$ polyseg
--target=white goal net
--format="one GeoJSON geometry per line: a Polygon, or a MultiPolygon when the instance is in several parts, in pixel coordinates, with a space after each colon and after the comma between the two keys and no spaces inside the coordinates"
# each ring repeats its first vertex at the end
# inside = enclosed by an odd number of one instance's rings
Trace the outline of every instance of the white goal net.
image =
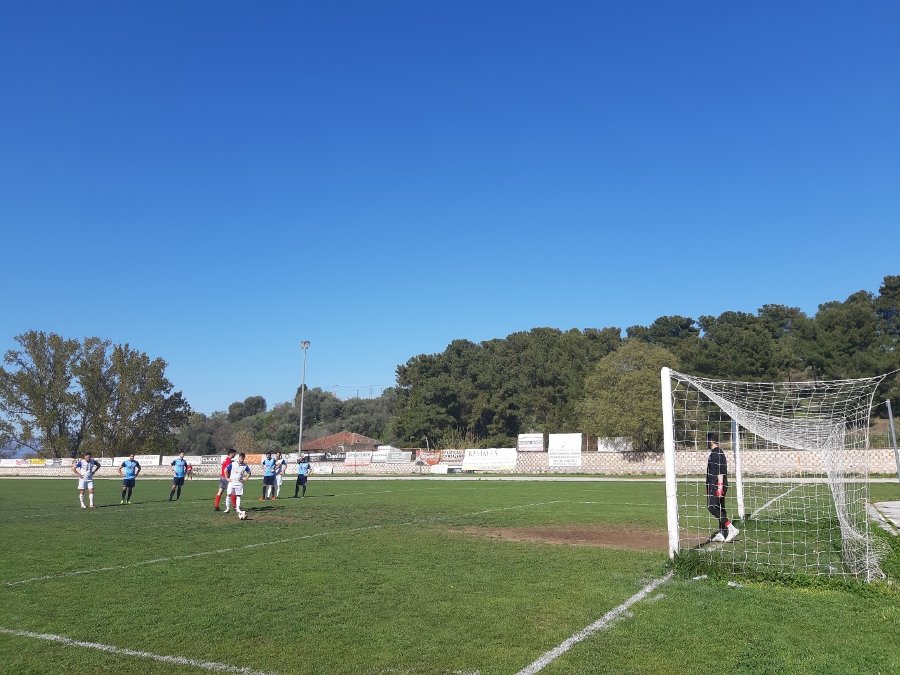
{"type": "Polygon", "coordinates": [[[874,393],[884,376],[852,380],[776,383],[724,381],[690,376],[664,368],[662,374],[668,519],[670,555],[690,555],[698,569],[715,569],[730,573],[786,575],[801,574],[855,577],[867,581],[881,576],[878,549],[870,532],[867,513],[869,462],[869,421],[874,393]]]}

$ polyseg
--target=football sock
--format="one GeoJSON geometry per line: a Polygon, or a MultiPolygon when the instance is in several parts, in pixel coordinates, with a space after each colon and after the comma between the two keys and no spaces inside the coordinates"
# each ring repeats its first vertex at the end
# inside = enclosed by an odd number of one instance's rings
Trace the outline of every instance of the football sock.
{"type": "Polygon", "coordinates": [[[220,508],[221,494],[217,494],[215,497],[215,508],[220,508]]]}
{"type": "Polygon", "coordinates": [[[182,488],[183,487],[179,485],[177,488],[177,494],[176,499],[180,499],[181,492],[182,488]]]}
{"type": "Polygon", "coordinates": [[[93,493],[90,493],[89,496],[89,504],[92,508],[94,505],[94,497],[93,493]]]}
{"type": "Polygon", "coordinates": [[[240,496],[236,496],[236,503],[235,507],[238,512],[240,512],[240,506],[241,500],[240,496]]]}
{"type": "Polygon", "coordinates": [[[79,498],[80,504],[83,508],[85,506],[83,494],[79,494],[79,498]]]}

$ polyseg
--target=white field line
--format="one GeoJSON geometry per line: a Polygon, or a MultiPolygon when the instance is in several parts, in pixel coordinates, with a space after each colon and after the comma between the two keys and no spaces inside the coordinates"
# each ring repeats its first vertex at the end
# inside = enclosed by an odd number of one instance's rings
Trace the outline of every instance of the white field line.
{"type": "Polygon", "coordinates": [[[643,599],[672,578],[674,573],[670,572],[663,576],[649,583],[637,593],[593,623],[574,634],[552,649],[546,652],[528,666],[519,671],[516,675],[532,675],[538,672],[569,650],[575,645],[593,635],[608,628],[612,623],[626,612],[635,604],[643,599]]]}
{"type": "Polygon", "coordinates": [[[762,506],[751,513],[750,518],[753,519],[759,514],[774,503],[779,500],[783,498],[798,488],[802,487],[802,483],[798,485],[796,485],[785,492],[771,499],[762,506]]]}
{"type": "Polygon", "coordinates": [[[148,659],[169,664],[187,666],[213,671],[229,673],[238,673],[246,675],[271,675],[253,669],[214,662],[169,655],[165,655],[91,642],[76,640],[64,636],[20,630],[16,630],[0,627],[0,634],[41,640],[59,643],[69,647],[98,650],[109,653],[148,659]]]}
{"type": "Polygon", "coordinates": [[[269,541],[259,542],[207,551],[145,560],[132,563],[41,576],[6,582],[4,586],[11,587],[20,586],[35,582],[66,578],[104,572],[116,571],[162,563],[228,553],[322,537],[349,534],[391,527],[400,527],[437,521],[468,517],[489,513],[562,503],[563,499],[505,507],[500,507],[462,514],[456,514],[445,516],[437,516],[397,523],[380,524],[342,530],[327,531],[269,541]]]}

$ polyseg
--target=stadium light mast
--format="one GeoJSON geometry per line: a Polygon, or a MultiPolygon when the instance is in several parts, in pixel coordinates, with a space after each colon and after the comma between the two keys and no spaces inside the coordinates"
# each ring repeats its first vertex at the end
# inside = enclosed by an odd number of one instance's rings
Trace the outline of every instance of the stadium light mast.
{"type": "Polygon", "coordinates": [[[303,353],[303,360],[301,386],[300,417],[300,424],[298,444],[298,463],[302,457],[303,418],[304,414],[305,377],[307,357],[308,349],[310,345],[310,341],[306,340],[300,341],[300,347],[303,353]]]}

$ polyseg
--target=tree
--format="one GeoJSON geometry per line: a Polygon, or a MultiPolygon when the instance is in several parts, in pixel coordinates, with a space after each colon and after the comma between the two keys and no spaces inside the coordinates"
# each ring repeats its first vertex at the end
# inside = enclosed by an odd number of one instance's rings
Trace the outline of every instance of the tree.
{"type": "Polygon", "coordinates": [[[186,422],[191,410],[180,392],[172,392],[172,385],[164,374],[166,363],[161,359],[154,359],[125,345],[113,345],[108,341],[91,336],[82,342],[63,338],[53,333],[30,331],[15,337],[21,349],[8,351],[3,362],[10,368],[0,368],[0,413],[2,417],[3,433],[17,442],[43,454],[57,457],[77,455],[86,448],[100,455],[128,451],[136,452],[165,449],[172,439],[172,430],[186,422]]]}
{"type": "Polygon", "coordinates": [[[657,450],[661,447],[663,432],[661,413],[661,394],[660,369],[665,366],[678,368],[676,357],[668,349],[637,340],[627,340],[623,346],[601,359],[586,379],[584,395],[578,406],[581,428],[584,432],[601,437],[629,437],[636,449],[657,450]]]}
{"type": "Polygon", "coordinates": [[[30,331],[14,337],[21,349],[8,351],[4,358],[5,367],[0,367],[0,408],[4,435],[18,443],[38,452],[57,457],[75,455],[79,450],[90,421],[77,393],[74,389],[74,368],[80,357],[81,346],[77,340],[67,340],[58,335],[35,331],[30,331]]]}
{"type": "Polygon", "coordinates": [[[92,358],[88,359],[86,353],[75,369],[82,389],[83,404],[90,413],[91,449],[98,455],[114,455],[118,453],[164,450],[173,448],[172,430],[184,424],[190,415],[190,408],[180,392],[172,392],[173,385],[165,376],[166,363],[162,358],[152,359],[126,344],[113,346],[106,357],[106,350],[97,345],[93,346],[92,358]]]}
{"type": "Polygon", "coordinates": [[[229,405],[228,414],[229,421],[233,423],[245,418],[265,412],[267,408],[266,399],[261,396],[252,396],[247,398],[242,402],[235,402],[229,405]]]}

